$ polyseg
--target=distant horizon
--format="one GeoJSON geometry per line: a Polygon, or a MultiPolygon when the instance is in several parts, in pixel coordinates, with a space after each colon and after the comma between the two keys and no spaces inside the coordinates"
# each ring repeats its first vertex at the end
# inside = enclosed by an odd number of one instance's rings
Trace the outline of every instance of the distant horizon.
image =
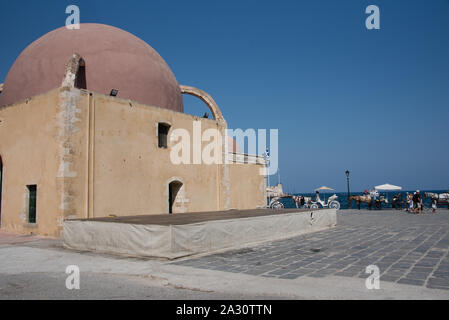
{"type": "MultiPolygon", "coordinates": [[[[449,191],[449,190],[443,189],[444,190],[432,189],[416,189],[419,190],[420,190],[421,193],[424,192],[436,191],[444,193],[443,192],[449,191]]],[[[383,193],[386,192],[391,193],[410,192],[415,192],[416,190],[399,190],[397,191],[379,191],[379,193],[383,193]]],[[[337,193],[347,194],[347,191],[328,191],[326,192],[320,192],[320,194],[327,193],[337,193]]],[[[291,194],[310,194],[316,192],[314,191],[312,192],[296,192],[291,194]]],[[[354,191],[350,190],[351,194],[354,193],[363,193],[364,190],[360,191],[354,191]]]]}
{"type": "MultiPolygon", "coordinates": [[[[449,192],[449,188],[447,189],[431,189],[433,188],[427,189],[429,188],[405,189],[404,188],[400,190],[382,191],[378,191],[381,192],[387,192],[391,193],[398,192],[416,192],[414,191],[418,190],[421,192],[441,192],[441,193],[445,192],[449,192]]],[[[315,193],[315,190],[309,191],[290,191],[286,189],[284,185],[283,186],[283,190],[285,193],[292,194],[310,194],[315,193]]],[[[333,191],[320,191],[320,195],[322,193],[342,193],[346,194],[348,190],[340,191],[337,190],[333,191]]],[[[362,193],[366,190],[370,190],[372,188],[366,188],[368,189],[358,190],[350,190],[350,193],[362,193]]],[[[272,186],[277,186],[275,185],[269,185],[272,186]]]]}

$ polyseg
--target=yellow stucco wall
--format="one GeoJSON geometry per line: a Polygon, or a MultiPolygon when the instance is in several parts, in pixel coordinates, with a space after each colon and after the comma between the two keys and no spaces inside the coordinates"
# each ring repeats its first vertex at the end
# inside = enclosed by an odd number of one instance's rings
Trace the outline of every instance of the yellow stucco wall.
{"type": "Polygon", "coordinates": [[[94,152],[95,156],[94,179],[94,213],[96,217],[108,215],[135,215],[168,213],[168,181],[179,179],[184,183],[183,202],[175,206],[177,212],[218,210],[217,201],[217,165],[173,165],[170,160],[170,143],[168,149],[158,148],[157,126],[159,122],[169,123],[172,129],[177,128],[183,128],[192,133],[192,120],[201,120],[202,130],[218,127],[214,121],[205,119],[196,119],[192,116],[159,108],[153,108],[143,105],[126,103],[120,100],[97,96],[95,100],[95,135],[94,152]]]}
{"type": "Polygon", "coordinates": [[[60,200],[57,193],[57,175],[59,163],[58,150],[58,130],[57,126],[58,104],[58,93],[54,91],[19,104],[0,108],[0,155],[3,161],[1,228],[3,230],[20,233],[30,233],[46,235],[56,235],[61,222],[59,211],[60,200]],[[37,184],[37,211],[38,221],[37,225],[27,225],[27,193],[26,185],[37,184]]]}
{"type": "Polygon", "coordinates": [[[266,203],[265,191],[266,189],[266,181],[265,177],[260,175],[261,164],[240,164],[236,163],[230,165],[230,204],[231,208],[241,210],[248,209],[261,208],[265,207],[266,203]]]}
{"type": "Polygon", "coordinates": [[[179,179],[184,184],[178,196],[174,208],[174,213],[256,208],[265,205],[264,177],[259,174],[260,164],[207,164],[173,165],[170,160],[171,141],[167,149],[158,148],[157,126],[159,122],[169,123],[172,129],[184,127],[193,137],[193,121],[201,121],[202,131],[212,128],[224,129],[212,119],[204,119],[189,115],[71,88],[60,88],[24,102],[0,108],[0,154],[3,160],[3,183],[1,229],[7,231],[56,236],[60,236],[62,220],[68,218],[87,218],[114,215],[135,215],[168,213],[168,182],[179,179]],[[37,205],[37,225],[26,224],[27,191],[26,185],[38,184],[37,205]]]}

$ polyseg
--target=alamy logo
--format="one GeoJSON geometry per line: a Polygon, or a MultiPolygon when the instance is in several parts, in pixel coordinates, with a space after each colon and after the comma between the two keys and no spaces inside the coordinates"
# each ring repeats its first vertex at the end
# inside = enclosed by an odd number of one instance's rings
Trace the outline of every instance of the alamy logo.
{"type": "Polygon", "coordinates": [[[74,289],[79,290],[80,288],[80,270],[78,266],[74,265],[68,265],[66,269],[65,273],[69,275],[66,279],[65,285],[68,290],[72,290],[74,289]]]}
{"type": "Polygon", "coordinates": [[[378,6],[374,5],[370,5],[366,8],[365,12],[366,14],[370,14],[366,19],[365,24],[367,29],[369,30],[376,29],[376,30],[380,29],[380,11],[378,6]]]}
{"type": "Polygon", "coordinates": [[[76,29],[80,29],[80,10],[78,6],[74,5],[68,5],[66,9],[66,14],[71,14],[67,17],[66,22],[66,28],[70,30],[76,29]]]}
{"type": "Polygon", "coordinates": [[[380,289],[380,272],[379,268],[375,265],[370,265],[366,267],[365,273],[370,274],[370,276],[366,279],[365,284],[367,289],[371,290],[376,289],[380,289]]]}
{"type": "Polygon", "coordinates": [[[256,163],[258,157],[262,157],[262,154],[269,150],[270,156],[266,158],[266,167],[260,168],[259,175],[271,175],[276,174],[278,167],[278,129],[270,129],[267,133],[267,129],[248,129],[244,131],[241,129],[226,129],[222,132],[214,127],[203,131],[202,126],[200,121],[194,121],[192,125],[192,136],[190,131],[184,128],[178,128],[173,130],[170,135],[170,157],[171,163],[176,165],[203,164],[210,165],[214,164],[233,163],[228,157],[222,156],[233,152],[229,148],[226,138],[229,137],[233,138],[237,146],[247,149],[247,163],[256,163]],[[269,135],[269,146],[267,143],[267,135],[269,135]]]}

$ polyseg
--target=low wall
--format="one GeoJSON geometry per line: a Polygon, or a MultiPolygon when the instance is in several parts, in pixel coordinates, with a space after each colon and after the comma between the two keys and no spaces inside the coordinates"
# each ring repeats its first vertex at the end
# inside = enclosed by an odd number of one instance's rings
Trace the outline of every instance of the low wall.
{"type": "Polygon", "coordinates": [[[63,243],[65,247],[78,250],[117,254],[132,256],[174,259],[186,256],[240,248],[264,242],[285,239],[308,233],[319,231],[336,226],[337,222],[336,209],[322,209],[319,210],[263,216],[257,217],[209,221],[193,224],[164,226],[160,225],[137,225],[124,223],[83,221],[65,221],[63,228],[63,243]]]}

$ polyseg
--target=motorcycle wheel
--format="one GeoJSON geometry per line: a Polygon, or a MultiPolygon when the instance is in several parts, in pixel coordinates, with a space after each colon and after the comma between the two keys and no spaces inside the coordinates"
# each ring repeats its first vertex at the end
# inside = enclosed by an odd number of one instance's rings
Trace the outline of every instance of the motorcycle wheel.
{"type": "Polygon", "coordinates": [[[319,208],[318,204],[315,203],[311,205],[310,208],[313,209],[318,209],[319,208]]]}

